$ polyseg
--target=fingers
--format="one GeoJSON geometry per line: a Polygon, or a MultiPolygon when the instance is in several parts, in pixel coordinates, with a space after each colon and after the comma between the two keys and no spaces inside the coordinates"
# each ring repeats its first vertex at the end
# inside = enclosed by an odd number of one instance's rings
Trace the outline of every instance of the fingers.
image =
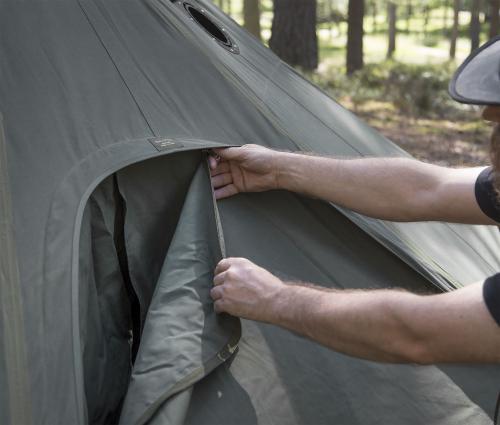
{"type": "Polygon", "coordinates": [[[215,276],[225,271],[230,267],[232,262],[231,259],[232,258],[227,258],[220,260],[216,267],[214,272],[215,276]]]}
{"type": "Polygon", "coordinates": [[[220,299],[214,302],[214,309],[216,313],[222,313],[226,312],[224,302],[222,299],[220,299]]]}
{"type": "Polygon", "coordinates": [[[218,274],[214,277],[213,282],[214,286],[222,285],[224,282],[226,278],[226,273],[225,271],[218,274]]]}
{"type": "Polygon", "coordinates": [[[213,150],[212,151],[208,156],[209,166],[212,174],[220,170],[222,164],[226,164],[224,165],[229,168],[229,164],[228,164],[227,160],[225,160],[217,153],[213,150]]]}
{"type": "MultiPolygon", "coordinates": [[[[237,187],[233,184],[233,179],[232,175],[230,171],[230,166],[228,162],[217,163],[216,167],[211,169],[211,175],[212,185],[214,189],[215,198],[218,200],[232,196],[238,193],[237,187]]],[[[212,157],[209,159],[214,161],[216,160],[212,157]]]]}
{"type": "Polygon", "coordinates": [[[215,158],[211,156],[210,159],[214,161],[216,165],[213,168],[211,165],[211,176],[213,177],[219,174],[222,174],[230,171],[230,166],[228,162],[226,161],[217,161],[216,158],[215,158]]]}
{"type": "Polygon", "coordinates": [[[214,309],[216,313],[221,313],[225,312],[224,305],[223,295],[224,291],[222,284],[224,282],[224,278],[225,272],[224,272],[217,275],[214,279],[214,287],[210,291],[210,295],[214,302],[214,309]]]}
{"type": "Polygon", "coordinates": [[[220,156],[220,158],[227,160],[235,160],[239,159],[242,153],[242,151],[240,147],[231,147],[229,148],[215,148],[212,150],[216,153],[215,154],[220,156]]]}
{"type": "Polygon", "coordinates": [[[212,149],[213,155],[209,155],[209,160],[210,172],[216,200],[227,198],[233,196],[239,192],[237,188],[233,183],[233,179],[231,171],[231,167],[228,161],[229,160],[235,159],[241,156],[240,149],[242,148],[221,148],[221,149],[212,149]]]}
{"type": "Polygon", "coordinates": [[[226,271],[233,265],[241,264],[246,263],[250,263],[248,262],[250,261],[245,258],[239,257],[230,257],[220,260],[215,269],[214,274],[216,276],[226,271]]]}
{"type": "Polygon", "coordinates": [[[222,287],[218,286],[216,286],[211,289],[210,294],[211,298],[215,301],[222,298],[223,296],[223,291],[222,287]]]}
{"type": "MultiPolygon", "coordinates": [[[[242,160],[244,156],[245,152],[245,147],[251,146],[253,145],[243,145],[243,147],[217,148],[212,149],[212,154],[208,156],[210,169],[215,171],[223,164],[233,160],[235,161],[242,160]]],[[[223,171],[228,171],[228,169],[224,169],[223,171]]]]}
{"type": "Polygon", "coordinates": [[[210,291],[210,295],[214,302],[214,309],[216,313],[221,313],[225,311],[223,307],[223,296],[224,288],[222,287],[223,279],[225,272],[224,272],[217,275],[214,279],[214,287],[210,291]]]}
{"type": "Polygon", "coordinates": [[[235,265],[252,264],[248,259],[241,257],[229,257],[221,260],[220,260],[215,269],[214,274],[216,276],[228,270],[231,266],[235,265]]]}
{"type": "Polygon", "coordinates": [[[212,177],[212,186],[216,189],[230,184],[233,183],[232,175],[229,173],[223,173],[225,174],[220,174],[216,176],[212,177]]]}
{"type": "Polygon", "coordinates": [[[216,157],[211,154],[208,157],[209,166],[210,170],[214,170],[217,166],[218,164],[218,160],[216,157]]]}
{"type": "Polygon", "coordinates": [[[221,313],[238,314],[238,310],[235,310],[235,305],[237,306],[242,301],[237,299],[242,297],[241,295],[236,297],[233,295],[238,294],[238,287],[241,287],[241,280],[238,272],[245,264],[249,263],[248,259],[233,257],[230,258],[222,259],[217,265],[214,272],[215,275],[213,280],[214,286],[210,291],[210,295],[214,302],[214,309],[216,313],[221,313]]]}
{"type": "Polygon", "coordinates": [[[214,192],[216,200],[218,200],[230,197],[237,194],[238,190],[234,184],[231,184],[224,186],[215,190],[214,192]]]}

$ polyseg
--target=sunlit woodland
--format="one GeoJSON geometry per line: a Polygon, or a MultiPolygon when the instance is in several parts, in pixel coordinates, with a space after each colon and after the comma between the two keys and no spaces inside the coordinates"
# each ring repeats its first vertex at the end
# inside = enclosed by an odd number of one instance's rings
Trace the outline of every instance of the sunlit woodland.
{"type": "Polygon", "coordinates": [[[331,95],[347,108],[353,111],[388,137],[421,159],[448,165],[475,165],[483,163],[487,157],[487,144],[490,127],[479,119],[478,108],[456,104],[448,97],[447,88],[451,75],[468,54],[499,32],[499,0],[364,0],[215,0],[217,5],[257,37],[284,60],[331,95]]]}

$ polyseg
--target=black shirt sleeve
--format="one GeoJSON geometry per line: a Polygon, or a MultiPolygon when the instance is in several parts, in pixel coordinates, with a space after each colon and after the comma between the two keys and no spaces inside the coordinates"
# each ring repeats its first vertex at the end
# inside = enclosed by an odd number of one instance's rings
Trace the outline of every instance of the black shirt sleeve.
{"type": "MultiPolygon", "coordinates": [[[[475,184],[475,195],[478,204],[483,213],[495,221],[500,223],[500,203],[496,192],[493,185],[493,174],[492,167],[486,167],[479,175],[475,184]]],[[[486,279],[483,286],[483,295],[485,303],[489,311],[496,322],[500,327],[500,273],[486,279]]]]}
{"type": "Polygon", "coordinates": [[[475,184],[475,195],[478,204],[483,213],[495,221],[500,223],[500,205],[497,194],[493,185],[493,174],[492,167],[486,167],[479,175],[475,184]]]}
{"type": "Polygon", "coordinates": [[[483,295],[485,303],[488,309],[496,322],[500,327],[500,273],[497,274],[486,279],[483,286],[483,295]]]}

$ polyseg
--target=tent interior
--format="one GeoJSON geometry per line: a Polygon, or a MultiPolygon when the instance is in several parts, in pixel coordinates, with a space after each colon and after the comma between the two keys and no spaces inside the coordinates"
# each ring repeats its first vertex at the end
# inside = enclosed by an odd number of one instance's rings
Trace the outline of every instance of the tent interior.
{"type": "Polygon", "coordinates": [[[257,423],[393,423],[393,412],[398,411],[397,423],[487,423],[492,407],[496,373],[493,367],[388,365],[351,358],[334,352],[277,327],[243,320],[241,333],[239,321],[226,315],[215,315],[209,294],[215,265],[223,255],[246,257],[288,281],[311,282],[330,288],[347,289],[397,287],[419,292],[436,292],[430,282],[327,203],[281,191],[245,194],[214,203],[204,150],[170,154],[133,164],[104,179],[93,192],[86,205],[81,227],[79,261],[79,307],[81,346],[88,423],[124,423],[252,424],[257,423]],[[235,356],[232,349],[237,343],[239,347],[235,356]]]}

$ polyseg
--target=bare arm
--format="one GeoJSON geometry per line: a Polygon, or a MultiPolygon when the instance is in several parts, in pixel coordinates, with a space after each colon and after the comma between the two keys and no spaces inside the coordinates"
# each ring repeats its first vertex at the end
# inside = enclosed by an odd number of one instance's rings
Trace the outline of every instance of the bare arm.
{"type": "Polygon", "coordinates": [[[493,224],[492,220],[483,214],[477,204],[474,193],[474,184],[482,168],[453,169],[437,166],[406,158],[374,158],[345,160],[332,158],[312,157],[296,154],[288,154],[282,161],[280,171],[280,186],[285,189],[327,200],[368,216],[395,221],[440,221],[485,224],[493,224]]]}
{"type": "Polygon", "coordinates": [[[329,201],[368,216],[395,221],[443,221],[476,224],[497,224],[480,210],[474,195],[474,185],[481,168],[452,169],[428,164],[408,158],[386,158],[340,159],[273,151],[257,145],[247,145],[243,147],[217,150],[222,160],[218,163],[212,158],[211,163],[214,188],[219,199],[246,191],[260,191],[274,189],[285,189],[329,201]]]}
{"type": "Polygon", "coordinates": [[[244,259],[223,259],[216,268],[215,286],[212,290],[216,311],[223,312],[250,319],[262,321],[278,325],[305,336],[339,352],[354,356],[382,362],[408,362],[424,364],[443,362],[472,362],[495,363],[500,362],[500,330],[486,308],[482,296],[482,282],[450,293],[423,296],[394,290],[352,291],[332,291],[321,288],[285,284],[265,270],[244,259]]]}

